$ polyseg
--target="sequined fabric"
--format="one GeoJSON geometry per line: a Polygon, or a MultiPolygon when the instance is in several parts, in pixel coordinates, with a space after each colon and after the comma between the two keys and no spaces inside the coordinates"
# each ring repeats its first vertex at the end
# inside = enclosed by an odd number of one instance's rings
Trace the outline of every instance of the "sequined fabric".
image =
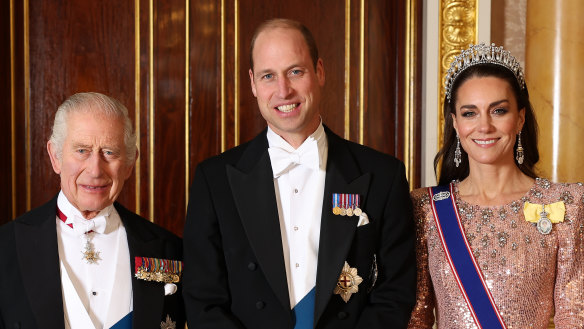
{"type": "MultiPolygon", "coordinates": [[[[505,205],[484,207],[467,203],[458,196],[458,182],[454,182],[456,201],[464,230],[475,257],[507,328],[527,328],[546,329],[553,314],[556,329],[584,328],[584,186],[580,184],[564,184],[552,183],[544,179],[537,179],[530,190],[523,198],[505,205]],[[535,225],[524,220],[523,205],[525,201],[542,205],[564,200],[566,207],[565,222],[554,224],[550,235],[540,234],[535,225]]],[[[454,277],[441,245],[430,206],[428,190],[424,188],[412,191],[417,230],[417,243],[416,250],[418,269],[417,301],[408,328],[431,328],[436,319],[438,329],[477,328],[454,277]]]]}

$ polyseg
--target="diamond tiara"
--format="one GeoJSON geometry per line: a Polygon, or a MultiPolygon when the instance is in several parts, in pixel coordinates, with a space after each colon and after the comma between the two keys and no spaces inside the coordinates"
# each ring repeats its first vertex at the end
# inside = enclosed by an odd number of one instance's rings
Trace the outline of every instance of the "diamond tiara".
{"type": "Polygon", "coordinates": [[[483,43],[476,45],[470,44],[468,49],[462,50],[461,54],[455,57],[445,77],[445,93],[448,100],[450,102],[452,87],[458,75],[468,68],[478,64],[482,64],[486,63],[499,65],[507,68],[514,74],[521,89],[525,89],[525,83],[524,74],[520,64],[513,55],[502,47],[496,47],[494,43],[489,46],[483,43]]]}

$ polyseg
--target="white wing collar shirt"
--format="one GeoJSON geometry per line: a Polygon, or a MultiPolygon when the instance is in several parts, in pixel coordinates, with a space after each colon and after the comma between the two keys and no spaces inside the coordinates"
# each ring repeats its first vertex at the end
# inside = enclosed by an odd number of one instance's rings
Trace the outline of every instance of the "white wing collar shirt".
{"type": "Polygon", "coordinates": [[[316,131],[307,138],[301,146],[295,149],[272,130],[268,128],[267,137],[269,146],[268,150],[274,175],[274,181],[284,255],[291,308],[294,308],[297,303],[315,287],[321,218],[328,151],[328,144],[322,121],[316,131]]]}
{"type": "Polygon", "coordinates": [[[57,232],[66,328],[94,328],[98,329],[109,328],[133,310],[130,256],[125,229],[118,214],[113,205],[105,208],[91,221],[86,220],[79,211],[72,205],[61,190],[58,197],[57,204],[59,209],[66,217],[65,222],[57,216],[57,232]],[[92,245],[92,250],[99,253],[96,263],[88,262],[84,257],[85,245],[88,239],[92,245]],[[93,232],[85,234],[88,229],[93,232]]]}

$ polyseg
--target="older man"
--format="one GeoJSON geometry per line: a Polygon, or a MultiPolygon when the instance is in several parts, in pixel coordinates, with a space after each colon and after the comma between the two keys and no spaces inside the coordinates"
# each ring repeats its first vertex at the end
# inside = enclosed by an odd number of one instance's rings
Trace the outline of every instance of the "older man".
{"type": "Polygon", "coordinates": [[[46,145],[54,171],[61,177],[61,191],[52,200],[0,228],[0,328],[80,328],[184,328],[184,310],[178,282],[181,272],[182,244],[180,238],[137,215],[115,202],[126,180],[131,174],[138,154],[131,122],[126,108],[115,99],[98,93],[80,93],[72,96],[61,105],[56,113],[52,136],[46,145]]]}
{"type": "Polygon", "coordinates": [[[303,25],[291,20],[276,19],[266,22],[258,28],[252,40],[250,78],[252,91],[268,128],[251,141],[201,163],[197,168],[192,186],[184,234],[186,268],[183,287],[189,328],[276,328],[280,329],[345,328],[405,328],[415,299],[415,281],[414,230],[404,165],[395,158],[340,138],[321,123],[321,89],[325,82],[324,67],[312,35],[303,25]]]}

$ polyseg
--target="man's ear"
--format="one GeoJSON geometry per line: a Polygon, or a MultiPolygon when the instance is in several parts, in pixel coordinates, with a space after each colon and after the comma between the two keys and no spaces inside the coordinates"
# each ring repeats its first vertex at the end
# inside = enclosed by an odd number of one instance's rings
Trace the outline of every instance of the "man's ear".
{"type": "Polygon", "coordinates": [[[130,177],[139,155],[139,151],[140,150],[136,149],[136,153],[133,161],[127,165],[126,171],[125,175],[124,180],[128,179],[130,177]]]}
{"type": "Polygon", "coordinates": [[[255,98],[256,96],[257,98],[257,93],[255,84],[254,79],[254,75],[252,70],[250,67],[249,72],[249,73],[251,88],[252,92],[255,98]]]}
{"type": "Polygon", "coordinates": [[[58,156],[57,151],[57,147],[49,140],[47,143],[47,149],[53,169],[56,174],[60,175],[61,171],[61,162],[58,156]]]}
{"type": "Polygon", "coordinates": [[[316,75],[318,79],[319,83],[320,86],[323,87],[325,83],[325,72],[324,67],[323,60],[319,58],[317,62],[316,69],[316,75]]]}

